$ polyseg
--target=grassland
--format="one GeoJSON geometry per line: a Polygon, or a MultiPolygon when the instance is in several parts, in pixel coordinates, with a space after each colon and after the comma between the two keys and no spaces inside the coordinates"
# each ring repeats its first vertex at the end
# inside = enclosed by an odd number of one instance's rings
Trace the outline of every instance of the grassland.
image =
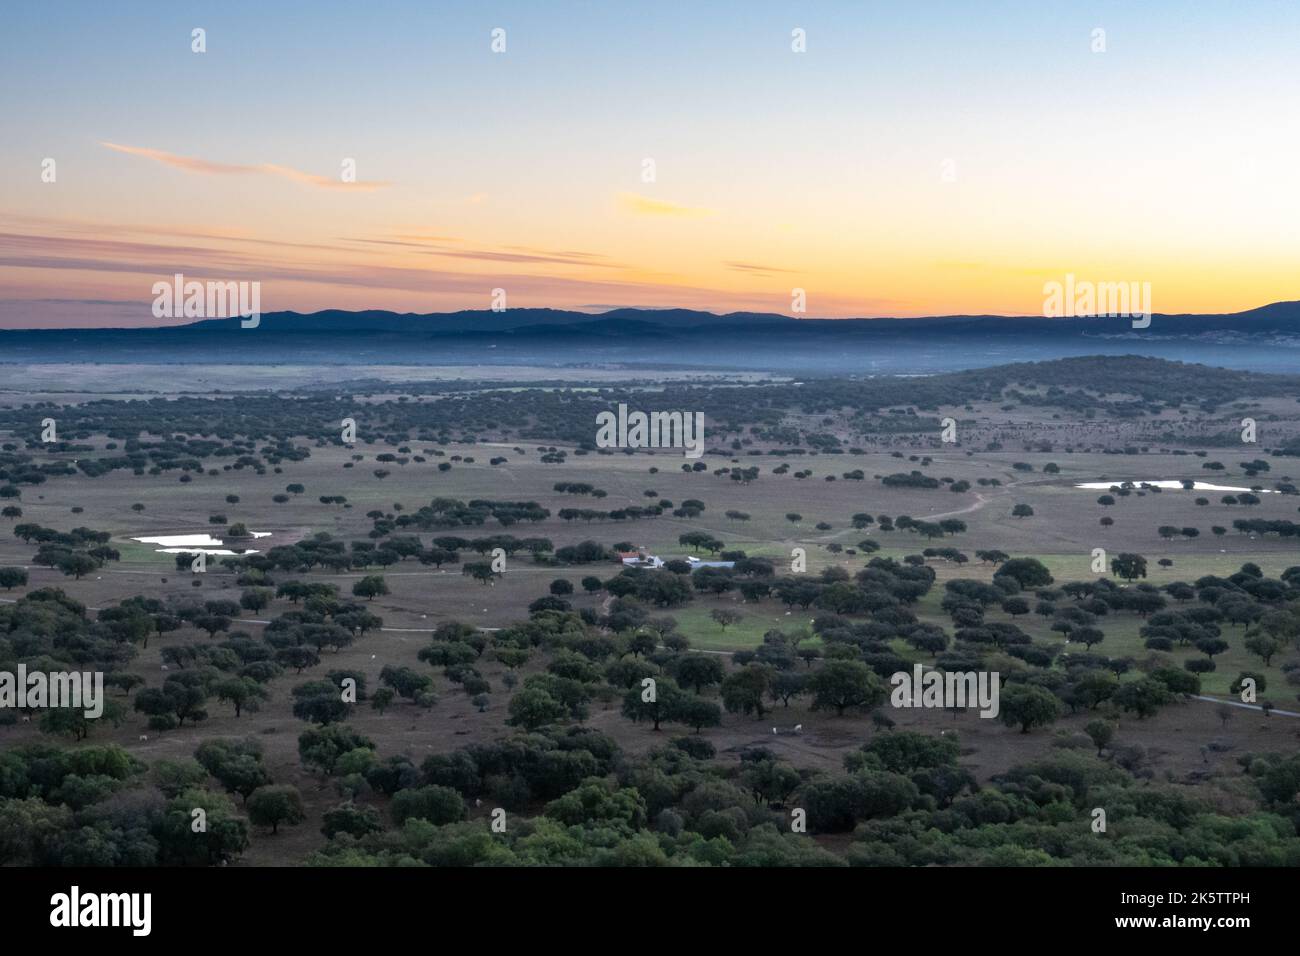
{"type": "MultiPolygon", "coordinates": [[[[1205,479],[1195,446],[1160,445],[1134,456],[1065,449],[1062,441],[1087,430],[1041,416],[1037,421],[983,407],[984,432],[999,436],[1004,450],[990,451],[974,439],[951,445],[910,437],[856,454],[705,456],[709,472],[684,472],[680,454],[581,454],[571,446],[564,464],[542,464],[538,447],[512,441],[438,444],[444,455],[374,473],[374,455],[392,449],[382,442],[349,448],[315,443],[309,458],[257,473],[251,468],[220,470],[181,484],[174,473],[140,477],[121,470],[93,479],[77,473],[23,491],[23,520],[63,531],[85,525],[110,532],[121,559],[77,581],[30,562],[34,548],[0,528],[0,566],[28,567],[30,584],[0,596],[8,601],[41,586],[56,586],[96,609],[137,594],[166,600],[239,596],[234,577],[215,566],[203,576],[176,570],[174,557],[133,538],[213,531],[212,514],[272,535],[246,544],[259,551],[324,532],[346,540],[368,540],[371,511],[413,511],[436,497],[538,501],[553,517],[510,532],[550,538],[558,547],[586,540],[629,543],[668,559],[692,553],[677,540],[689,531],[706,531],[746,554],[770,558],[783,574],[796,547],[806,550],[808,575],[838,565],[853,574],[866,556],[847,553],[865,538],[880,544],[878,555],[902,559],[929,546],[954,547],[972,557],[965,566],[933,558],[937,584],[915,609],[921,621],[952,628],[940,605],[946,580],[991,580],[993,567],[974,559],[977,548],[1043,560],[1059,584],[1092,579],[1093,550],[1140,552],[1149,559],[1149,583],[1157,585],[1231,573],[1253,561],[1271,578],[1300,561],[1294,541],[1209,532],[1240,517],[1295,518],[1296,497],[1271,493],[1249,509],[1191,492],[1135,493],[1107,509],[1077,483],[1102,480],[1205,479]],[[607,508],[691,499],[707,505],[698,517],[568,523],[555,516],[564,507],[607,508]],[[930,542],[909,531],[852,528],[851,517],[859,512],[932,521],[951,516],[967,523],[966,531],[930,542]],[[875,477],[913,469],[973,483],[966,493],[884,487],[875,477]],[[608,494],[598,501],[554,491],[557,481],[590,483],[608,494]],[[759,466],[760,478],[746,485],[710,472],[729,466],[759,466]],[[1199,539],[1165,541],[1155,531],[1159,525],[1200,528],[1199,539]],[[306,488],[283,504],[271,500],[293,482],[306,488]],[[1055,437],[1052,451],[1031,450],[1044,431],[1055,437]],[[346,495],[348,507],[320,503],[320,495],[346,495]],[[1015,504],[1032,506],[1033,517],[1012,517],[1015,504]],[[745,512],[749,520],[728,519],[728,510],[745,512]],[[864,481],[842,477],[859,469],[864,481]],[[772,474],[784,462],[791,473],[772,474]]],[[[454,619],[492,630],[520,621],[555,578],[613,577],[618,565],[542,567],[518,555],[491,585],[479,585],[451,565],[438,570],[408,560],[383,571],[392,592],[370,604],[385,628],[326,660],[326,665],[361,670],[375,686],[382,666],[395,663],[425,669],[415,656],[437,624],[454,619]]],[[[106,735],[145,759],[185,756],[208,737],[254,733],[265,740],[275,776],[302,788],[314,824],[255,847],[247,863],[299,859],[320,844],[319,817],[335,797],[298,763],[295,743],[299,728],[284,693],[277,693],[259,712],[239,718],[215,704],[206,723],[142,740],[138,714],[106,735]]],[[[1124,720],[1121,736],[1147,747],[1160,770],[1179,779],[1204,762],[1203,742],[1223,739],[1229,748],[1293,748],[1297,725],[1247,712],[1223,725],[1211,705],[1190,701],[1147,721],[1124,720]]],[[[495,691],[481,714],[462,693],[446,692],[431,712],[402,704],[383,715],[359,708],[353,723],[382,742],[385,751],[421,755],[497,738],[507,731],[502,668],[485,659],[481,668],[495,691]]],[[[760,741],[804,769],[837,769],[844,753],[874,733],[861,717],[831,718],[798,701],[766,720],[730,714],[708,735],[725,759],[760,741]],[[801,737],[770,738],[771,721],[809,728],[801,737]]],[[[774,599],[747,604],[736,593],[704,596],[670,612],[695,649],[724,653],[758,646],[767,630],[804,630],[819,612],[786,607],[774,599]],[[721,607],[740,612],[740,621],[723,628],[709,614],[721,607]]],[[[1053,735],[1025,738],[994,723],[961,716],[964,761],[982,780],[1079,732],[1087,714],[1063,718],[1053,735]]],[[[1282,654],[1266,669],[1242,647],[1242,628],[1227,627],[1228,650],[1201,682],[1205,694],[1223,696],[1240,670],[1262,671],[1279,707],[1294,707],[1281,667],[1293,654],[1282,654]]],[[[1101,654],[1142,660],[1141,618],[1125,613],[1103,617],[1101,654]]],[[[607,698],[593,704],[590,722],[636,753],[653,746],[656,736],[620,718],[617,703],[607,698]]],[[[1240,468],[1255,449],[1209,452],[1227,465],[1212,480],[1242,487],[1260,483],[1240,468]]],[[[185,632],[149,643],[132,666],[156,683],[162,646],[196,637],[185,632]]],[[[236,620],[233,629],[254,632],[292,605],[279,599],[265,611],[236,620]]],[[[1013,622],[1046,645],[1065,641],[1032,613],[1013,622]]],[[[900,727],[948,727],[949,715],[912,711],[898,716],[900,727]]],[[[365,572],[317,572],[309,579],[337,583],[344,595],[365,572]]],[[[36,727],[0,726],[0,746],[36,738],[36,727]]],[[[1267,483],[1292,480],[1289,459],[1276,459],[1267,483]]],[[[600,610],[606,599],[578,591],[574,607],[600,610]]],[[[892,648],[908,660],[927,659],[898,640],[892,648]]],[[[1200,652],[1180,647],[1169,655],[1176,666],[1200,652]]],[[[87,442],[103,451],[110,439],[99,434],[87,442]]],[[[467,531],[470,536],[501,531],[493,526],[467,531]]],[[[995,608],[988,620],[1013,620],[995,608]]]]}

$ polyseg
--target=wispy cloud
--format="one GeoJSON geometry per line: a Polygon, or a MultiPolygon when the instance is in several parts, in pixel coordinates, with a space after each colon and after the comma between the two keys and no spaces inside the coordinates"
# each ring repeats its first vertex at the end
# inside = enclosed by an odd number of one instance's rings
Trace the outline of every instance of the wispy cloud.
{"type": "Polygon", "coordinates": [[[566,258],[592,260],[609,258],[603,254],[572,250],[551,250],[530,246],[509,245],[504,248],[521,252],[548,255],[561,256],[566,258]]]}
{"type": "Polygon", "coordinates": [[[424,243],[393,240],[375,239],[356,237],[340,237],[341,241],[374,245],[382,245],[404,247],[418,249],[423,249],[427,248],[424,243]]]}
{"type": "Polygon", "coordinates": [[[273,175],[318,188],[357,191],[371,191],[387,187],[390,183],[383,181],[366,181],[346,182],[341,179],[309,173],[291,167],[268,163],[248,165],[216,162],[196,157],[184,156],[160,150],[101,141],[101,145],[118,152],[142,157],[189,172],[212,175],[273,175]]]}
{"type": "Polygon", "coordinates": [[[510,252],[504,252],[484,250],[426,250],[424,254],[461,259],[468,259],[488,262],[531,263],[560,264],[587,267],[612,268],[620,267],[614,263],[594,261],[580,255],[576,257],[565,254],[557,254],[510,252]]]}
{"type": "MultiPolygon", "coordinates": [[[[275,290],[285,284],[315,286],[318,293],[342,305],[330,290],[345,287],[363,291],[359,305],[373,308],[376,294],[392,297],[411,292],[426,303],[435,295],[448,296],[447,304],[455,307],[486,300],[486,289],[498,285],[509,287],[514,305],[561,306],[571,303],[612,302],[636,303],[641,306],[713,308],[724,294],[706,286],[634,281],[609,277],[567,276],[516,271],[470,272],[361,263],[284,261],[273,256],[174,244],[0,233],[0,269],[98,273],[106,277],[140,275],[141,282],[113,280],[114,289],[140,288],[140,309],[147,309],[152,281],[179,272],[189,276],[218,276],[226,280],[258,280],[264,283],[264,303],[276,303],[275,290]]],[[[727,300],[738,308],[771,311],[773,298],[759,294],[737,296],[729,292],[727,300]]],[[[0,309],[0,326],[29,324],[15,308],[0,309]]],[[[346,304],[359,302],[355,295],[346,304]]],[[[23,308],[35,304],[26,299],[23,308]]]]}
{"type": "MultiPolygon", "coordinates": [[[[5,213],[3,219],[36,231],[30,235],[38,240],[42,237],[55,241],[62,239],[85,241],[88,233],[94,236],[108,232],[118,237],[126,235],[160,237],[173,241],[177,239],[200,240],[221,243],[242,243],[289,249],[338,252],[355,255],[358,251],[345,246],[311,242],[298,242],[275,238],[265,238],[216,229],[198,231],[167,225],[114,222],[86,219],[58,218],[5,213]]],[[[13,234],[3,233],[0,238],[5,238],[13,234]]]]}
{"type": "Polygon", "coordinates": [[[430,243],[437,243],[458,242],[462,241],[459,237],[449,236],[417,234],[402,234],[398,233],[395,238],[413,242],[430,243]]]}
{"type": "Polygon", "coordinates": [[[781,268],[749,263],[728,261],[723,264],[730,269],[756,275],[771,275],[779,273],[793,273],[795,270],[781,268]]]}
{"type": "Polygon", "coordinates": [[[702,217],[714,215],[714,210],[697,207],[690,207],[669,201],[650,198],[633,193],[620,193],[618,199],[623,210],[639,215],[686,217],[702,217]]]}
{"type": "Polygon", "coordinates": [[[83,298],[33,298],[29,299],[15,298],[0,298],[0,306],[41,304],[39,305],[76,305],[138,307],[140,301],[134,300],[83,298]]]}
{"type": "Polygon", "coordinates": [[[525,246],[505,246],[506,251],[469,249],[443,249],[430,247],[461,241],[452,237],[412,236],[407,238],[383,239],[356,237],[344,237],[344,241],[368,244],[388,245],[416,249],[422,254],[491,262],[554,264],[604,268],[623,268],[617,263],[606,261],[607,257],[596,253],[566,250],[551,250],[525,246]]]}

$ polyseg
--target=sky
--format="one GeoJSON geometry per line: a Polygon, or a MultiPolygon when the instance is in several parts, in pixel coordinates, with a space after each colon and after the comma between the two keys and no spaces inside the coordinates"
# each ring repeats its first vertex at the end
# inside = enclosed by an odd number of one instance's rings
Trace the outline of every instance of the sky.
{"type": "Polygon", "coordinates": [[[78,3],[53,1],[0,8],[0,327],[148,326],[189,320],[153,316],[154,283],[173,279],[260,282],[262,311],[372,308],[416,312],[490,308],[497,288],[508,306],[594,310],[633,306],[792,312],[801,289],[808,318],[1042,313],[1047,281],[1149,282],[1154,312],[1229,312],[1300,297],[1300,4],[1284,0],[1101,2],[662,2],[78,3]],[[205,52],[194,52],[193,30],[204,30],[205,52]],[[504,30],[504,52],[493,51],[494,31],[504,30]]]}

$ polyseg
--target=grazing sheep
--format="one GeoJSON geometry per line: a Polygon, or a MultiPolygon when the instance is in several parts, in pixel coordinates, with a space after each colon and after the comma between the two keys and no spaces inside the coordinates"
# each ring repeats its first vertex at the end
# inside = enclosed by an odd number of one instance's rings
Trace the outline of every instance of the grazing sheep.
{"type": "Polygon", "coordinates": [[[164,664],[162,665],[161,666],[161,670],[164,671],[168,671],[169,669],[168,665],[164,664]]]}
{"type": "Polygon", "coordinates": [[[794,729],[795,733],[800,733],[802,730],[802,724],[797,724],[794,729]]]}
{"type": "Polygon", "coordinates": [[[30,716],[23,716],[22,719],[22,723],[27,724],[25,723],[30,723],[31,719],[30,716]]]}
{"type": "Polygon", "coordinates": [[[142,742],[147,742],[148,740],[148,736],[143,734],[139,736],[139,740],[142,742]]]}

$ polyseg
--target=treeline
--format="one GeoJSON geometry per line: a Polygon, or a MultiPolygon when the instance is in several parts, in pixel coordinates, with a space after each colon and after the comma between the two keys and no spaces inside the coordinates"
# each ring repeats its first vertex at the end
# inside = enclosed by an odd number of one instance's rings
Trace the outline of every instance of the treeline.
{"type": "Polygon", "coordinates": [[[32,560],[33,564],[59,569],[62,573],[77,579],[101,567],[107,562],[120,560],[120,552],[108,546],[112,534],[83,527],[77,527],[68,532],[62,532],[33,523],[17,524],[13,530],[15,536],[27,543],[34,541],[38,544],[38,549],[32,560]]]}
{"type": "MultiPolygon", "coordinates": [[[[0,448],[0,481],[29,484],[80,470],[91,478],[122,468],[138,475],[180,471],[183,478],[248,467],[260,473],[311,454],[300,438],[318,447],[343,445],[341,422],[355,420],[358,445],[397,446],[401,457],[384,451],[395,464],[428,459],[411,453],[410,443],[441,445],[489,440],[561,442],[578,446],[580,453],[595,452],[593,416],[627,399],[629,385],[580,391],[520,384],[519,389],[472,383],[408,383],[403,390],[430,401],[371,400],[360,413],[352,394],[340,395],[337,388],[284,395],[262,392],[241,393],[239,402],[196,396],[74,404],[34,403],[20,408],[0,409],[0,428],[24,440],[26,451],[13,441],[0,448]],[[59,442],[42,443],[42,420],[51,416],[58,423],[59,442]],[[77,455],[77,462],[35,460],[34,450],[77,455]],[[108,436],[106,455],[85,443],[99,434],[108,436]]],[[[1208,410],[1243,396],[1294,395],[1295,377],[1262,375],[1128,356],[1066,359],[899,380],[884,377],[811,379],[796,385],[778,382],[736,384],[662,383],[654,399],[665,406],[703,411],[712,437],[728,446],[710,452],[734,454],[760,443],[775,444],[774,453],[844,453],[841,437],[791,423],[847,413],[850,427],[862,435],[935,431],[935,419],[916,414],[918,409],[1006,401],[1124,419],[1185,406],[1208,410]]],[[[537,449],[543,461],[563,462],[565,454],[551,445],[537,449]]],[[[751,468],[729,468],[724,471],[739,483],[756,478],[751,468]]],[[[358,384],[357,397],[389,391],[358,384]]]]}

